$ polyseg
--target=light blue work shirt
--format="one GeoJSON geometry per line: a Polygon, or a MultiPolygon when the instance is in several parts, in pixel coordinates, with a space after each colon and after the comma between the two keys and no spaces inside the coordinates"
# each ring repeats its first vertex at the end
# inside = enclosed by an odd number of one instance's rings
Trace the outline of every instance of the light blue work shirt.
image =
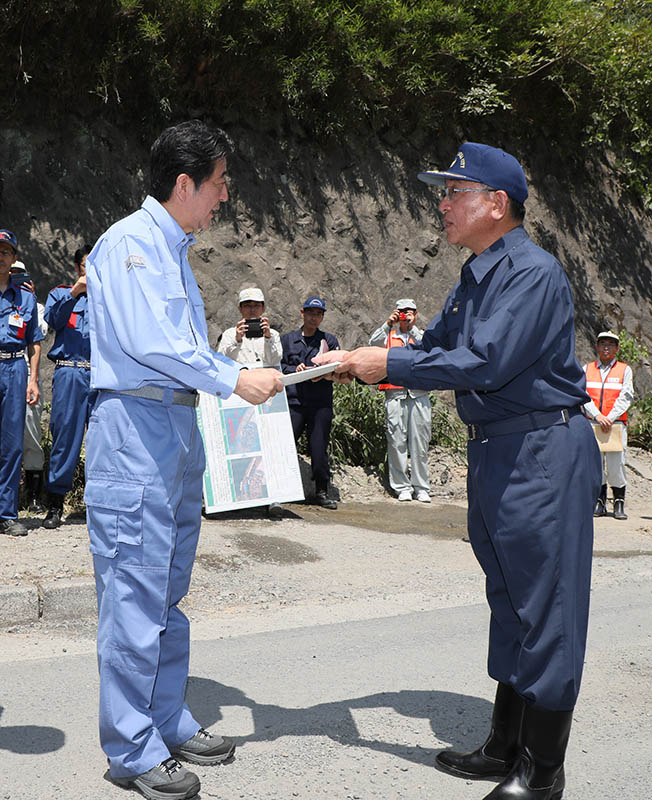
{"type": "Polygon", "coordinates": [[[203,301],[187,258],[188,247],[196,240],[192,234],[186,234],[176,221],[156,199],[148,195],[139,210],[111,226],[98,241],[87,259],[87,285],[90,325],[91,359],[91,388],[123,390],[153,385],[176,389],[196,389],[227,398],[235,388],[241,367],[226,357],[212,351],[209,346],[203,301]]]}
{"type": "Polygon", "coordinates": [[[77,360],[86,361],[90,360],[90,347],[88,325],[88,305],[86,292],[73,298],[70,286],[58,286],[50,291],[45,305],[44,318],[50,328],[55,331],[55,341],[48,354],[48,358],[53,361],[60,360],[77,360]]]}

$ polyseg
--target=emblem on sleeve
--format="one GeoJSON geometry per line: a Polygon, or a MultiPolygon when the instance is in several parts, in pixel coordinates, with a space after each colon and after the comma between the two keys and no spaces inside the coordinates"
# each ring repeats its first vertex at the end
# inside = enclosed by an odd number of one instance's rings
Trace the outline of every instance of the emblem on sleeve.
{"type": "Polygon", "coordinates": [[[125,262],[126,268],[128,272],[132,267],[145,267],[146,263],[144,257],[137,255],[130,254],[127,258],[125,262]]]}

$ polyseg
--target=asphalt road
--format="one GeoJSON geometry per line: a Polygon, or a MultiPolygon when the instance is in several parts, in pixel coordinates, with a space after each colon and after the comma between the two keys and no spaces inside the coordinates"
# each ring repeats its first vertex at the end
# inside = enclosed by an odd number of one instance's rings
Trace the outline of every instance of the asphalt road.
{"type": "MultiPolygon", "coordinates": [[[[451,743],[472,749],[486,734],[494,688],[485,671],[487,612],[483,603],[471,602],[445,608],[388,615],[386,603],[378,616],[344,619],[332,623],[322,611],[317,625],[305,615],[292,627],[286,618],[258,633],[260,610],[241,617],[239,628],[223,636],[219,615],[204,614],[194,627],[188,703],[202,724],[236,737],[239,744],[235,761],[220,767],[195,769],[202,779],[201,799],[242,800],[409,798],[413,800],[481,800],[494,784],[459,780],[439,772],[433,767],[435,752],[451,743]]],[[[96,727],[97,682],[92,622],[70,627],[39,627],[0,635],[0,797],[4,800],[41,800],[45,798],[120,800],[141,795],[112,786],[103,778],[106,763],[99,748],[96,727]]],[[[609,572],[594,587],[590,640],[585,678],[568,751],[568,786],[564,800],[643,800],[649,796],[652,771],[652,622],[652,581],[649,568],[632,568],[632,562],[649,564],[649,556],[610,561],[609,572]]]]}

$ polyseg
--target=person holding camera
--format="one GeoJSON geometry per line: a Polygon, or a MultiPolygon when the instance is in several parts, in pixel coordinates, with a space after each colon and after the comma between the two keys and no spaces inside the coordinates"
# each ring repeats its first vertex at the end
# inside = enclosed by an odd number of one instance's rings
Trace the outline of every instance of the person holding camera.
{"type": "Polygon", "coordinates": [[[280,334],[270,327],[268,316],[264,316],[265,304],[263,292],[259,288],[251,287],[242,290],[239,294],[238,307],[242,317],[235,326],[224,331],[218,347],[218,352],[239,363],[258,366],[280,368],[282,353],[280,334]]]}
{"type": "Polygon", "coordinates": [[[50,421],[52,444],[49,462],[47,512],[43,527],[47,529],[56,529],[61,525],[65,495],[72,489],[73,481],[96,393],[90,389],[90,339],[86,274],[86,259],[92,248],[88,244],[76,250],[73,258],[78,278],[72,286],[60,285],[51,290],[46,301],[45,320],[55,334],[55,341],[47,356],[55,365],[52,382],[52,403],[50,421]]]}
{"type": "MultiPolygon", "coordinates": [[[[428,452],[431,435],[431,408],[428,390],[411,389],[385,382],[378,387],[385,395],[387,449],[388,453],[389,482],[399,501],[411,501],[414,497],[418,502],[430,503],[429,487],[428,452]],[[408,474],[408,451],[410,458],[410,469],[408,474]]],[[[369,345],[388,348],[401,347],[420,342],[424,332],[415,325],[418,313],[414,299],[405,298],[397,300],[396,306],[385,323],[373,332],[369,340],[369,345]]]]}
{"type": "Polygon", "coordinates": [[[2,443],[0,454],[0,533],[15,536],[27,536],[27,529],[18,519],[18,500],[23,448],[23,438],[26,410],[26,404],[35,405],[39,399],[39,381],[40,342],[44,337],[39,327],[36,300],[34,294],[25,281],[25,273],[11,274],[11,269],[16,259],[18,247],[16,237],[10,230],[0,229],[0,432],[2,443]],[[28,366],[24,358],[26,350],[29,361],[29,380],[28,366]]]}

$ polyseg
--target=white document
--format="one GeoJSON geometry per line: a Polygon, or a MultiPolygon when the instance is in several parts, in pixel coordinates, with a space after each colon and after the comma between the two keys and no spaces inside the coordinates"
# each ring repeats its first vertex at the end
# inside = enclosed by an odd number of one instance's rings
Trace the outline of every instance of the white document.
{"type": "Polygon", "coordinates": [[[328,364],[320,366],[310,367],[303,371],[282,375],[281,380],[285,386],[303,382],[332,372],[343,362],[333,362],[328,364]]]}
{"type": "Polygon", "coordinates": [[[200,403],[197,410],[198,424],[204,441],[206,461],[203,483],[204,505],[207,513],[213,513],[305,499],[286,395],[284,391],[259,406],[252,405],[235,394],[224,400],[200,391],[200,403]]]}

